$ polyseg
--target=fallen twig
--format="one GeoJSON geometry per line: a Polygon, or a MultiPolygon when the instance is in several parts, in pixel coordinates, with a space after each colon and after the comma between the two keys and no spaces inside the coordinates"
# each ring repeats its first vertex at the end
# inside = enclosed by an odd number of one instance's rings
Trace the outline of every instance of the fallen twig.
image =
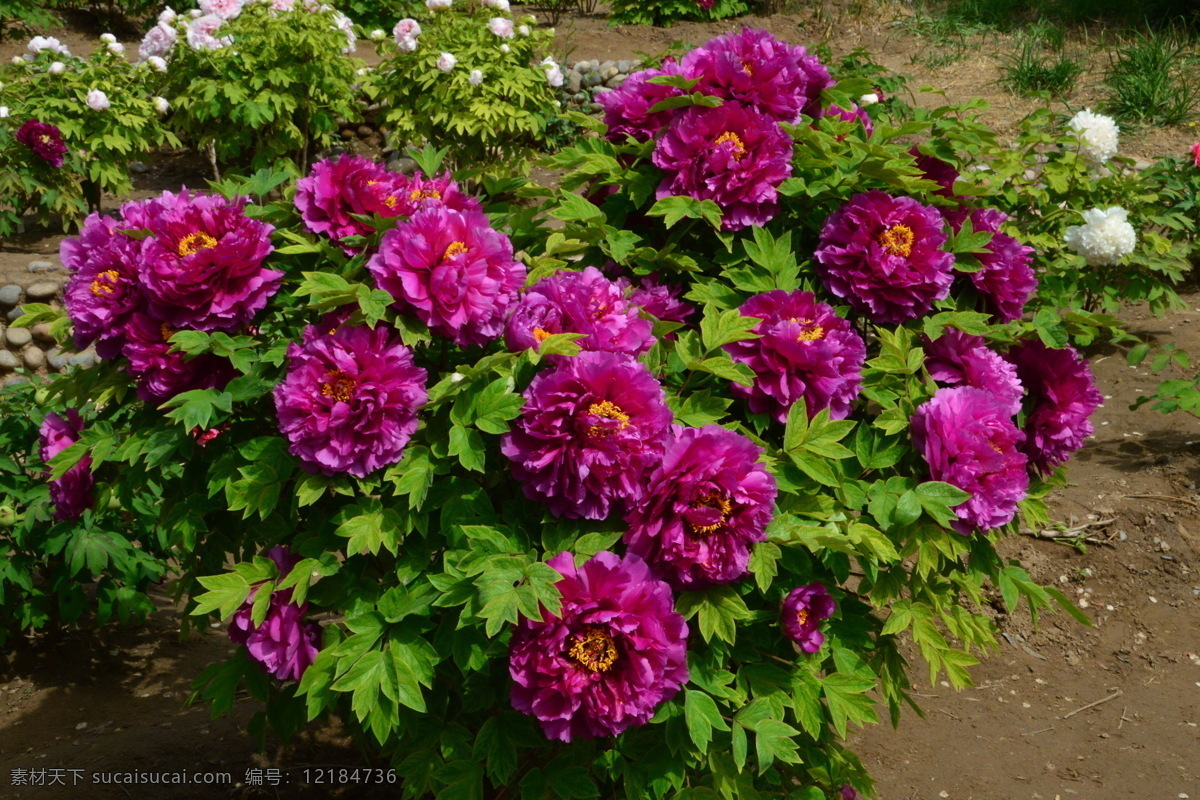
{"type": "Polygon", "coordinates": [[[1116,692],[1106,697],[1083,706],[1070,712],[1061,718],[1065,720],[1081,712],[1092,708],[1102,704],[1122,695],[1123,691],[1118,689],[1116,692]]]}
{"type": "Polygon", "coordinates": [[[958,721],[961,721],[961,718],[950,712],[946,711],[942,709],[936,709],[941,713],[942,713],[951,718],[958,721]]]}
{"type": "Polygon", "coordinates": [[[1186,504],[1196,508],[1200,509],[1200,503],[1186,498],[1176,496],[1153,494],[1130,494],[1122,496],[1125,498],[1134,499],[1152,499],[1172,501],[1186,504]]]}
{"type": "Polygon", "coordinates": [[[1125,715],[1129,707],[1125,706],[1122,711],[1118,726],[1119,731],[1123,725],[1124,721],[1133,721],[1127,719],[1125,715]]]}
{"type": "Polygon", "coordinates": [[[1049,727],[1030,732],[1022,733],[1021,736],[1030,736],[1035,735],[1040,733],[1054,730],[1055,729],[1054,725],[1049,727]]]}

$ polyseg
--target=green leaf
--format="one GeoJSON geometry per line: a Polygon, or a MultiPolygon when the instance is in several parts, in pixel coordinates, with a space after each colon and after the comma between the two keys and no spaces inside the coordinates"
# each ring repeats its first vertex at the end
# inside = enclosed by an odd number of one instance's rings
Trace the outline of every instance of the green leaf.
{"type": "Polygon", "coordinates": [[[739,341],[762,338],[751,330],[761,322],[760,318],[742,316],[737,309],[722,311],[714,305],[707,305],[704,310],[704,316],[700,323],[702,342],[708,353],[717,350],[724,345],[739,341]]]}
{"type": "Polygon", "coordinates": [[[712,200],[699,200],[695,198],[683,196],[670,196],[657,201],[646,214],[651,217],[663,217],[665,227],[670,229],[682,219],[686,218],[706,220],[715,229],[719,229],[723,215],[719,206],[712,200]]]}
{"type": "Polygon", "coordinates": [[[464,468],[477,472],[483,472],[485,464],[485,449],[483,440],[478,431],[458,426],[451,427],[449,442],[449,454],[457,457],[464,468]]]}
{"type": "Polygon", "coordinates": [[[845,738],[847,730],[847,721],[852,721],[859,724],[878,723],[873,700],[865,694],[874,688],[874,681],[840,673],[836,673],[826,677],[821,683],[835,729],[840,737],[845,738]]]}
{"type": "Polygon", "coordinates": [[[245,578],[234,572],[220,575],[199,577],[198,582],[208,591],[194,598],[197,606],[190,614],[199,616],[208,614],[215,610],[219,610],[222,619],[228,618],[237,610],[250,594],[252,588],[245,578]]]}
{"type": "Polygon", "coordinates": [[[684,712],[689,735],[699,752],[705,753],[711,740],[713,728],[723,731],[730,730],[711,696],[701,691],[688,689],[685,693],[684,712]]]}
{"type": "Polygon", "coordinates": [[[754,726],[756,751],[760,770],[766,770],[777,759],[786,763],[800,763],[802,760],[797,752],[798,745],[793,738],[800,732],[783,722],[772,719],[763,719],[754,726]]]}
{"type": "Polygon", "coordinates": [[[715,636],[724,641],[731,643],[735,642],[737,622],[749,619],[753,616],[742,598],[729,585],[711,588],[701,592],[682,592],[677,602],[677,611],[688,619],[698,613],[700,630],[705,641],[711,641],[715,636]]]}

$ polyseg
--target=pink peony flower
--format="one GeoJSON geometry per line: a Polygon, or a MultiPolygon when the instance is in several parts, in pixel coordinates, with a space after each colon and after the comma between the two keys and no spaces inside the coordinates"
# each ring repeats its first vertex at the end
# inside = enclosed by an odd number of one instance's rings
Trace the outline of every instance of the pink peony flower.
{"type": "Polygon", "coordinates": [[[1044,475],[1050,473],[1054,467],[1064,463],[1081,447],[1094,430],[1089,416],[1104,402],[1087,362],[1073,348],[1053,349],[1036,340],[1025,342],[1008,353],[1027,392],[1025,431],[1025,451],[1033,468],[1044,475]]]}
{"type": "Polygon", "coordinates": [[[218,196],[184,191],[178,195],[165,192],[156,212],[147,222],[152,235],[143,245],[141,279],[147,293],[151,314],[174,327],[185,326],[207,331],[231,330],[249,323],[279,289],[283,273],[262,266],[274,248],[269,239],[274,227],[244,215],[245,199],[230,201],[218,196]]]}
{"type": "Polygon", "coordinates": [[[937,210],[908,197],[895,197],[877,189],[854,197],[829,217],[824,226],[815,255],[818,272],[828,290],[877,323],[903,323],[929,312],[934,302],[945,298],[949,293],[953,277],[954,256],[942,248],[947,240],[942,217],[937,210]]]}
{"type": "Polygon", "coordinates": [[[715,201],[723,213],[722,227],[726,230],[739,230],[751,225],[765,225],[777,213],[777,187],[791,174],[792,140],[771,117],[734,102],[728,102],[718,108],[691,107],[674,117],[653,153],[652,162],[666,174],[655,195],[660,199],[675,195],[715,201]]]}
{"type": "Polygon", "coordinates": [[[223,20],[231,20],[239,16],[245,4],[245,0],[198,0],[197,4],[199,8],[204,14],[215,16],[223,20]]]}
{"type": "Polygon", "coordinates": [[[641,277],[637,284],[633,286],[629,298],[630,302],[639,307],[645,312],[660,320],[684,323],[696,312],[696,308],[690,303],[680,299],[681,289],[661,283],[653,276],[641,277]]]}
{"type": "Polygon", "coordinates": [[[808,54],[805,48],[781,42],[765,31],[743,27],[742,32],[723,35],[688,53],[681,64],[686,77],[700,80],[694,90],[747,106],[770,116],[781,123],[798,124],[802,113],[814,118],[820,116],[820,93],[834,84],[828,71],[815,56],[808,54]]]}
{"type": "Polygon", "coordinates": [[[682,94],[678,88],[650,83],[651,78],[680,75],[683,69],[673,60],[664,63],[662,69],[645,69],[632,74],[614,90],[597,95],[595,99],[604,109],[604,123],[608,126],[607,139],[619,143],[624,141],[628,135],[638,141],[646,141],[653,138],[666,127],[674,114],[673,110],[662,111],[651,114],[649,110],[657,103],[682,94]]]}
{"type": "Polygon", "coordinates": [[[194,50],[212,50],[219,49],[232,44],[232,37],[226,36],[218,39],[215,34],[224,25],[224,20],[218,16],[210,14],[195,18],[188,23],[185,37],[189,47],[194,50]]]}
{"type": "Polygon", "coordinates": [[[122,344],[121,352],[127,359],[126,371],[137,381],[137,394],[144,402],[156,406],[183,392],[198,389],[222,389],[238,374],[228,360],[211,354],[205,354],[189,360],[182,352],[171,352],[170,338],[177,330],[139,310],[130,314],[118,339],[122,344]]]}
{"type": "Polygon", "coordinates": [[[93,89],[88,92],[86,99],[86,104],[94,111],[102,111],[106,110],[111,106],[105,92],[97,89],[93,89]]]}
{"type": "Polygon", "coordinates": [[[624,539],[631,553],[645,560],[655,573],[677,590],[690,590],[734,582],[745,576],[753,544],[766,540],[765,529],[773,517],[773,505],[777,491],[774,477],[758,462],[763,450],[746,437],[714,424],[699,429],[674,427],[668,437],[662,462],[649,477],[641,499],[626,517],[628,527],[624,539]]]}
{"type": "Polygon", "coordinates": [[[399,20],[393,29],[393,38],[401,52],[414,52],[418,46],[418,37],[421,33],[421,27],[416,20],[409,18],[399,20]]]}
{"type": "Polygon", "coordinates": [[[967,334],[955,329],[947,329],[940,338],[932,342],[925,339],[925,366],[934,380],[943,385],[954,386],[962,385],[975,387],[989,393],[1008,408],[1010,416],[1014,416],[1020,411],[1024,391],[1014,366],[988,347],[983,337],[967,334]]]}
{"type": "Polygon", "coordinates": [[[527,274],[524,265],[514,260],[512,245],[506,236],[491,228],[486,217],[477,211],[457,211],[444,206],[431,206],[416,212],[410,219],[384,235],[378,253],[366,264],[378,286],[393,295],[398,310],[412,313],[438,335],[449,337],[460,346],[485,344],[500,336],[507,313],[516,300],[527,274]]]}
{"type": "Polygon", "coordinates": [[[558,616],[541,609],[541,622],[521,616],[510,643],[511,702],[515,709],[538,719],[547,738],[563,741],[617,736],[628,728],[646,724],[660,705],[672,699],[689,678],[686,657],[688,627],[682,616],[674,610],[674,599],[667,584],[654,579],[645,563],[633,555],[622,559],[609,552],[600,552],[577,569],[571,552],[563,552],[547,562],[564,577],[556,584],[563,598],[558,616]]]}
{"type": "MultiPolygon", "coordinates": [[[[317,656],[320,637],[320,626],[314,622],[304,622],[309,604],[296,605],[291,602],[293,592],[290,588],[272,593],[265,618],[259,626],[253,625],[252,606],[260,587],[256,586],[230,621],[228,632],[231,640],[236,644],[246,645],[250,657],[269,674],[278,679],[298,681],[317,656]]],[[[300,560],[299,556],[291,553],[287,547],[277,545],[265,554],[277,564],[279,581],[288,575],[300,560]]]]}
{"type": "Polygon", "coordinates": [[[439,70],[443,72],[449,72],[453,70],[457,63],[457,57],[448,52],[442,52],[436,62],[436,65],[439,70]]]}
{"type": "Polygon", "coordinates": [[[1200,142],[1197,142],[1192,146],[1191,151],[1194,161],[1194,165],[1198,168],[1200,168],[1200,142]]]}
{"type": "Polygon", "coordinates": [[[539,343],[549,335],[561,333],[581,333],[587,335],[576,342],[584,349],[625,353],[636,357],[653,346],[652,323],[639,317],[637,304],[626,299],[621,285],[608,279],[596,267],[587,267],[581,272],[564,271],[543,279],[524,294],[508,319],[505,329],[505,341],[510,350],[537,349],[539,343]]]}
{"type": "Polygon", "coordinates": [[[141,242],[121,233],[122,223],[110,217],[94,213],[85,220],[78,237],[64,239],[60,247],[60,259],[70,274],[64,293],[66,309],[74,328],[74,341],[77,349],[82,350],[95,343],[97,354],[102,358],[110,359],[119,356],[124,343],[125,326],[131,314],[145,310],[146,302],[139,279],[141,242]]]}
{"type": "Polygon", "coordinates": [[[146,61],[153,57],[162,57],[169,53],[177,41],[178,33],[173,25],[160,23],[150,29],[143,39],[139,47],[139,60],[146,61]]]}
{"type": "Polygon", "coordinates": [[[545,504],[556,517],[604,519],[612,512],[622,513],[642,495],[645,474],[661,460],[664,435],[673,420],[661,386],[646,367],[625,354],[585,351],[574,357],[557,361],[553,369],[539,373],[523,394],[526,401],[521,416],[501,441],[501,451],[512,461],[512,471],[527,497],[545,504]]]}
{"type": "Polygon", "coordinates": [[[799,398],[804,398],[808,416],[812,417],[827,407],[832,419],[842,419],[849,415],[861,388],[861,374],[866,355],[865,345],[848,321],[838,316],[829,305],[818,301],[811,292],[774,290],[751,298],[739,309],[742,316],[762,318],[752,331],[761,337],[732,343],[724,348],[735,362],[748,364],[755,373],[755,383],[750,389],[734,383],[733,392],[747,399],[752,412],[769,414],[780,422],[786,422],[790,408],[799,398]]]}
{"type": "Polygon", "coordinates": [[[950,164],[936,157],[922,154],[916,145],[908,151],[915,159],[917,168],[924,173],[923,177],[938,184],[940,188],[932,192],[936,195],[951,199],[958,199],[953,190],[955,182],[959,180],[960,175],[957,169],[950,164]]]}
{"type": "Polygon", "coordinates": [[[933,398],[918,408],[911,420],[913,443],[928,464],[931,480],[947,482],[971,494],[970,498],[953,509],[959,519],[952,525],[960,534],[967,535],[977,528],[987,531],[1012,522],[1019,503],[1027,494],[1029,480],[1026,455],[1020,450],[1026,437],[1012,422],[1010,405],[981,389],[965,386],[939,389],[933,398]]]}
{"type": "Polygon", "coordinates": [[[440,177],[427,177],[419,171],[410,176],[398,176],[401,182],[398,194],[399,202],[397,209],[401,216],[411,216],[421,209],[435,207],[441,207],[465,213],[470,212],[482,214],[482,207],[477,199],[463,192],[447,171],[440,177]]]}
{"type": "Polygon", "coordinates": [[[514,26],[511,19],[499,17],[494,17],[489,20],[488,25],[489,30],[495,35],[502,38],[512,38],[514,34],[514,26]]]}
{"type": "Polygon", "coordinates": [[[790,639],[804,652],[815,653],[819,651],[824,641],[824,635],[819,629],[821,622],[833,615],[836,609],[836,604],[829,592],[822,584],[814,583],[793,589],[781,603],[781,626],[786,636],[790,639]]]}
{"type": "Polygon", "coordinates": [[[426,370],[415,366],[412,351],[401,343],[387,327],[380,326],[372,330],[362,326],[340,326],[330,332],[309,325],[302,342],[289,344],[287,376],[273,390],[280,430],[289,443],[289,450],[307,471],[331,475],[346,473],[361,479],[400,460],[408,442],[418,425],[417,410],[427,401],[426,370]]]}
{"type": "MultiPolygon", "coordinates": [[[[49,481],[50,495],[54,518],[59,521],[67,521],[77,519],[93,505],[92,489],[93,481],[90,456],[84,455],[82,459],[68,470],[58,479],[49,481]]],[[[40,428],[40,458],[46,463],[78,440],[84,426],[83,421],[77,410],[68,407],[65,418],[53,412],[47,413],[40,428]]],[[[51,473],[47,470],[46,477],[51,473]]]]}
{"type": "Polygon", "coordinates": [[[334,159],[325,159],[314,164],[308,176],[297,181],[294,203],[306,227],[312,232],[329,236],[349,254],[359,253],[363,248],[340,243],[347,236],[371,236],[375,231],[352,215],[394,217],[405,213],[407,179],[376,162],[361,156],[344,155],[334,159]]]}

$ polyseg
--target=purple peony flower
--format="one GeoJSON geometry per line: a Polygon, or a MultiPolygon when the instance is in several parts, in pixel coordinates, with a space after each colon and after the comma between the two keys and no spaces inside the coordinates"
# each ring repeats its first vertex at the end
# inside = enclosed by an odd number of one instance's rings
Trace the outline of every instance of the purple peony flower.
{"type": "MultiPolygon", "coordinates": [[[[848,122],[859,122],[864,130],[865,138],[869,138],[873,132],[873,124],[866,110],[855,104],[851,110],[847,110],[835,105],[831,105],[820,114],[824,118],[834,118],[848,122]]],[[[838,141],[842,141],[845,136],[837,136],[838,141]]]]}
{"type": "Polygon", "coordinates": [[[157,405],[185,391],[214,388],[221,389],[238,374],[228,360],[211,354],[204,354],[189,360],[182,352],[171,352],[170,338],[177,330],[143,312],[135,311],[129,315],[119,338],[122,343],[121,353],[129,360],[125,370],[137,380],[137,394],[144,402],[157,405]]]}
{"type": "Polygon", "coordinates": [[[523,616],[517,624],[510,643],[511,702],[515,709],[538,719],[547,738],[563,741],[617,736],[628,728],[647,724],[659,705],[672,699],[689,678],[686,656],[688,628],[682,616],[674,610],[674,599],[668,585],[654,578],[645,562],[633,555],[622,559],[607,551],[598,553],[577,569],[571,552],[563,552],[547,562],[563,576],[556,584],[563,598],[558,616],[542,608],[540,623],[523,616]]]}
{"type": "Polygon", "coordinates": [[[824,226],[815,255],[818,271],[828,290],[877,323],[901,323],[928,313],[934,302],[948,296],[953,277],[954,256],[942,248],[947,240],[942,218],[937,210],[908,197],[898,197],[874,190],[854,197],[829,217],[824,226]]]}
{"type": "Polygon", "coordinates": [[[955,329],[947,329],[940,338],[932,342],[925,339],[925,366],[934,380],[941,384],[950,386],[965,385],[983,390],[1002,402],[1008,410],[1011,417],[1021,410],[1023,388],[1014,366],[988,347],[983,337],[967,334],[955,329]]]}
{"type": "Polygon", "coordinates": [[[27,146],[41,159],[56,168],[62,167],[68,148],[64,142],[59,128],[51,124],[29,120],[22,124],[15,135],[16,140],[27,146]]]}
{"type": "Polygon", "coordinates": [[[645,366],[623,354],[584,351],[575,357],[559,361],[552,370],[540,372],[523,394],[526,404],[512,431],[502,438],[501,450],[512,461],[512,470],[527,497],[546,504],[557,517],[604,519],[614,510],[621,514],[642,495],[645,474],[661,460],[664,435],[673,420],[661,386],[645,366]]]}
{"type": "Polygon", "coordinates": [[[657,199],[678,195],[714,201],[722,208],[724,230],[739,230],[750,225],[764,225],[777,213],[777,188],[791,174],[792,140],[772,118],[753,109],[730,101],[717,108],[694,106],[675,116],[661,138],[652,156],[653,163],[667,174],[657,189],[657,199]]]}
{"type": "Polygon", "coordinates": [[[660,282],[653,276],[639,278],[638,284],[634,284],[628,300],[659,320],[685,323],[695,313],[696,308],[690,303],[680,299],[681,289],[660,282]]]}
{"type": "Polygon", "coordinates": [[[505,341],[510,350],[537,349],[539,342],[554,333],[583,333],[585,337],[577,342],[583,349],[625,353],[636,357],[653,346],[652,323],[639,317],[637,305],[626,298],[622,284],[610,280],[594,267],[587,267],[581,272],[564,271],[543,279],[526,291],[508,319],[505,328],[505,341]]]}
{"type": "Polygon", "coordinates": [[[341,326],[329,333],[309,325],[302,342],[289,344],[287,377],[273,390],[280,430],[289,443],[289,450],[307,471],[331,475],[346,473],[362,479],[378,469],[398,462],[417,425],[417,410],[427,401],[426,370],[415,366],[412,351],[401,343],[387,327],[341,326]]]}
{"type": "Polygon", "coordinates": [[[1087,362],[1073,348],[1051,349],[1038,340],[1031,340],[1010,351],[1009,360],[1013,362],[1028,395],[1027,414],[1025,425],[1025,451],[1033,468],[1047,475],[1056,466],[1065,463],[1094,431],[1090,416],[1104,402],[1087,362]]]}
{"type": "Polygon", "coordinates": [[[379,250],[367,264],[377,284],[396,299],[395,307],[401,311],[410,311],[436,334],[450,338],[460,346],[487,344],[502,333],[506,314],[517,298],[526,276],[525,266],[514,260],[512,245],[505,235],[491,228],[485,215],[473,211],[461,212],[442,206],[429,206],[384,235],[379,250]]]}
{"type": "Polygon", "coordinates": [[[955,182],[961,178],[958,170],[950,164],[936,157],[923,154],[914,145],[908,152],[915,158],[917,167],[925,174],[921,177],[939,184],[940,188],[932,193],[949,199],[958,199],[953,190],[955,182]]]}
{"type": "Polygon", "coordinates": [[[848,321],[838,316],[829,305],[818,301],[811,292],[774,290],[751,298],[739,309],[742,316],[762,318],[753,331],[762,337],[727,344],[724,348],[735,362],[748,364],[755,373],[755,384],[749,388],[736,384],[732,387],[735,394],[747,398],[752,412],[771,414],[779,422],[786,422],[790,406],[803,397],[810,418],[827,407],[833,420],[847,417],[861,389],[861,374],[866,355],[865,345],[848,321]]]}
{"type": "MultiPolygon", "coordinates": [[[[1023,315],[1025,305],[1036,289],[1038,283],[1032,267],[1033,248],[1023,245],[1013,237],[1001,232],[1001,226],[1009,217],[997,209],[979,208],[968,211],[974,232],[992,232],[993,238],[977,256],[982,268],[968,276],[983,299],[988,310],[1002,323],[1019,319],[1023,315]]],[[[944,215],[956,232],[960,230],[968,212],[964,209],[957,213],[951,212],[944,215]]]]}
{"type": "MultiPolygon", "coordinates": [[[[387,170],[384,166],[364,157],[346,155],[335,159],[326,159],[315,163],[308,176],[297,181],[294,203],[306,227],[315,234],[326,235],[339,244],[347,236],[369,236],[375,231],[350,215],[393,217],[403,214],[402,204],[406,201],[406,182],[405,177],[387,170]]],[[[360,252],[362,248],[342,244],[343,249],[350,254],[360,252]]]]}
{"type": "MultiPolygon", "coordinates": [[[[317,656],[321,630],[317,623],[303,620],[309,604],[296,605],[291,602],[293,592],[290,588],[273,593],[265,617],[260,625],[254,626],[252,618],[252,605],[260,587],[256,586],[232,618],[228,631],[230,639],[236,644],[246,645],[249,654],[267,673],[281,680],[300,680],[304,672],[317,656]]],[[[266,554],[277,564],[279,580],[288,575],[301,558],[282,546],[269,549],[266,554]]]]}
{"type": "MultiPolygon", "coordinates": [[[[89,455],[84,455],[82,459],[68,470],[58,479],[49,481],[50,497],[54,509],[53,515],[56,520],[65,521],[77,519],[93,505],[92,489],[93,479],[91,469],[92,461],[89,455]]],[[[53,412],[47,413],[40,427],[40,458],[46,463],[78,440],[84,426],[83,421],[77,410],[68,407],[65,418],[53,412]]]]}
{"type": "Polygon", "coordinates": [[[931,480],[947,482],[973,495],[954,509],[959,519],[953,526],[960,534],[968,535],[977,527],[986,531],[1009,523],[1014,517],[1018,504],[1028,493],[1027,457],[1020,449],[1026,436],[1013,425],[1009,404],[981,389],[967,386],[939,389],[934,397],[917,409],[911,420],[913,442],[929,466],[931,480]]]}
{"type": "Polygon", "coordinates": [[[174,327],[191,327],[202,331],[232,330],[249,323],[279,289],[284,272],[265,268],[262,263],[274,249],[269,237],[275,227],[244,215],[245,199],[230,201],[215,195],[183,191],[178,196],[166,191],[155,214],[147,221],[153,235],[143,242],[141,279],[148,295],[150,314],[174,327]]]}
{"type": "Polygon", "coordinates": [[[775,479],[758,461],[763,451],[748,438],[714,424],[699,429],[675,427],[668,438],[662,462],[648,478],[642,498],[626,517],[628,527],[624,538],[629,552],[647,561],[655,573],[677,590],[699,589],[714,585],[731,583],[745,576],[752,547],[766,538],[765,529],[773,517],[773,505],[777,491],[775,479]]]}
{"type": "Polygon", "coordinates": [[[70,274],[64,293],[66,309],[74,327],[74,344],[80,351],[95,343],[97,354],[102,358],[110,359],[119,356],[124,343],[125,326],[131,314],[145,309],[146,302],[138,276],[141,242],[120,232],[123,226],[121,221],[94,213],[85,220],[78,237],[64,239],[60,246],[60,259],[70,274]]]}
{"type": "Polygon", "coordinates": [[[693,90],[749,106],[769,115],[779,122],[796,124],[804,113],[814,118],[820,115],[820,93],[834,84],[828,71],[816,56],[808,54],[804,47],[781,42],[764,30],[745,28],[740,32],[723,35],[688,53],[681,62],[685,76],[700,81],[693,90]]]}
{"type": "Polygon", "coordinates": [[[650,114],[650,109],[659,102],[683,94],[679,88],[649,83],[650,79],[667,76],[676,76],[682,74],[682,69],[675,61],[668,61],[659,69],[646,69],[633,73],[616,89],[596,96],[596,101],[604,108],[604,123],[608,126],[607,139],[620,144],[629,136],[640,142],[651,140],[668,125],[674,113],[671,109],[650,114]]]}
{"type": "Polygon", "coordinates": [[[411,216],[425,208],[441,206],[448,209],[465,213],[470,212],[482,213],[482,207],[477,199],[463,192],[447,171],[442,176],[428,177],[418,171],[410,177],[399,176],[403,182],[400,197],[399,213],[405,216],[411,216]]]}
{"type": "Polygon", "coordinates": [[[824,635],[819,629],[821,622],[832,616],[836,609],[836,604],[828,590],[820,582],[794,588],[781,603],[781,625],[785,635],[795,643],[803,652],[814,653],[819,651],[824,641],[824,635]]]}

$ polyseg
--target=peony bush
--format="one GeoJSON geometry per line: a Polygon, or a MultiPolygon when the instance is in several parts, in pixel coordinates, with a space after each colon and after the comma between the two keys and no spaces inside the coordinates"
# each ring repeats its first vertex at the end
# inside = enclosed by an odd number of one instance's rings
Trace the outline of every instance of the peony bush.
{"type": "Polygon", "coordinates": [[[1050,253],[1035,259],[989,183],[942,160],[990,141],[952,108],[920,113],[902,126],[857,105],[872,84],[834,78],[807,50],[746,29],[717,38],[677,62],[634,76],[605,98],[605,122],[575,117],[593,133],[547,163],[564,175],[560,187],[523,186],[524,204],[469,195],[427,150],[417,174],[401,177],[350,155],[319,162],[298,183],[271,171],[125,205],[117,216],[93,216],[62,252],[73,273],[65,314],[32,305],[16,324],[44,322],[106,350],[102,365],[54,384],[66,414],[51,428],[74,443],[44,455],[61,489],[23,497],[22,514],[88,506],[83,477],[121,470],[126,507],[152,509],[196,618],[226,620],[238,654],[203,670],[195,694],[227,712],[242,687],[264,704],[252,729],[287,736],[332,715],[394,768],[407,797],[843,797],[872,794],[870,777],[843,743],[850,725],[875,723],[880,702],[895,724],[914,699],[904,641],[913,641],[932,679],[963,687],[978,656],[997,645],[991,603],[1081,614],[1054,587],[1041,587],[996,552],[997,538],[1046,519],[1043,499],[1088,434],[1100,394],[1059,319],[1023,315],[1050,253]]]}

